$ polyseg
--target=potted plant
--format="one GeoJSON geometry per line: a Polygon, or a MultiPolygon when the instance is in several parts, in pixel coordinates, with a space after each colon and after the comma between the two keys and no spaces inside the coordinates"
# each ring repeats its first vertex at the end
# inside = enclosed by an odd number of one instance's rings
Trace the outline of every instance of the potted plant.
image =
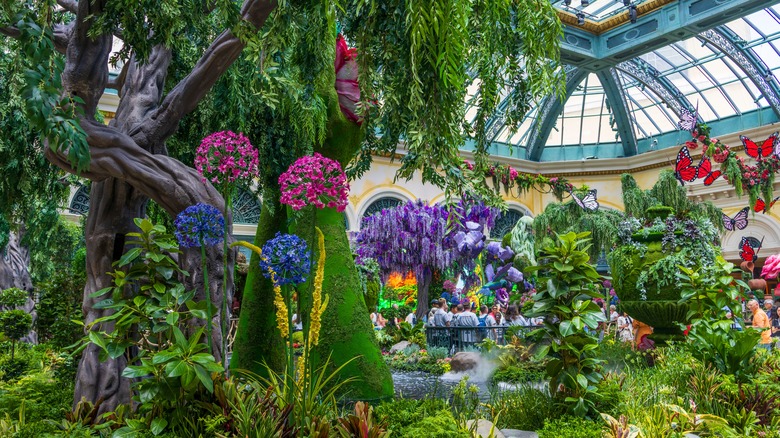
{"type": "Polygon", "coordinates": [[[618,244],[608,257],[615,289],[623,309],[632,317],[654,328],[653,339],[657,342],[681,335],[679,324],[685,322],[688,314],[688,304],[680,302],[680,294],[677,276],[680,266],[695,268],[712,264],[720,253],[718,228],[722,226],[718,219],[721,211],[709,203],[694,203],[688,199],[684,188],[679,186],[672,172],[661,172],[659,180],[651,190],[640,190],[630,175],[623,175],[623,194],[627,217],[618,227],[618,244]]]}

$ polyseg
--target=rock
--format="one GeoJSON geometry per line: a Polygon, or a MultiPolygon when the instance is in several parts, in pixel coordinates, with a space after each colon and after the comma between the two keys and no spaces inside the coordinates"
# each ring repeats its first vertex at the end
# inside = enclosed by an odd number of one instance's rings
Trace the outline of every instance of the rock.
{"type": "MultiPolygon", "coordinates": [[[[494,438],[506,438],[502,431],[495,427],[492,422],[484,419],[479,419],[476,424],[475,437],[483,438],[487,438],[492,436],[494,438]],[[494,433],[491,436],[491,430],[494,433]]],[[[472,430],[474,426],[474,420],[468,420],[466,424],[468,430],[472,430]]]]}
{"type": "Polygon", "coordinates": [[[501,431],[506,438],[538,438],[538,433],[531,431],[525,431],[514,429],[502,429],[501,431]]]}
{"type": "Polygon", "coordinates": [[[450,362],[451,372],[462,372],[474,369],[477,367],[481,359],[480,354],[476,352],[457,352],[452,358],[450,362]]]}
{"type": "Polygon", "coordinates": [[[402,341],[390,347],[390,354],[394,354],[405,349],[406,348],[410,345],[412,345],[407,341],[402,341]]]}

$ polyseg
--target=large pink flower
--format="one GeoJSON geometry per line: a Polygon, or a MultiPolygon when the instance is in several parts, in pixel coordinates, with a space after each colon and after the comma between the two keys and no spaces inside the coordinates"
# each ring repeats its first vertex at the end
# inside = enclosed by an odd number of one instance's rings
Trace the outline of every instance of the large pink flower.
{"type": "Polygon", "coordinates": [[[356,60],[356,49],[348,47],[346,42],[342,35],[338,35],[336,43],[336,53],[335,64],[336,78],[335,87],[337,91],[340,107],[344,115],[351,121],[362,124],[362,117],[357,114],[358,110],[358,104],[360,100],[360,91],[358,81],[358,66],[356,60]]]}
{"type": "Polygon", "coordinates": [[[343,212],[347,206],[349,186],[346,176],[338,162],[316,153],[312,156],[305,156],[298,159],[278,178],[282,193],[280,200],[282,204],[290,205],[294,210],[299,210],[309,205],[313,205],[318,208],[336,208],[338,212],[343,212]]]}
{"type": "Polygon", "coordinates": [[[237,134],[231,131],[220,131],[205,137],[197,150],[194,164],[197,170],[203,177],[204,181],[208,180],[215,184],[247,182],[256,176],[258,171],[258,151],[251,144],[248,138],[242,133],[237,134]]]}
{"type": "Polygon", "coordinates": [[[768,257],[766,260],[762,269],[761,276],[766,279],[773,279],[777,278],[780,273],[780,254],[776,254],[768,257]]]}

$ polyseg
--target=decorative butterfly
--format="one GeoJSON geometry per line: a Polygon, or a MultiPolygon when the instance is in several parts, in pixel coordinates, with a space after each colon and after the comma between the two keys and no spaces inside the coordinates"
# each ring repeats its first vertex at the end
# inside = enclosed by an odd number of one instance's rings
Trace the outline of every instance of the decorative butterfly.
{"type": "Polygon", "coordinates": [[[583,210],[590,211],[597,211],[600,205],[597,200],[597,189],[590,189],[582,199],[575,195],[573,191],[568,192],[571,194],[573,201],[578,204],[583,210]]]}
{"type": "Polygon", "coordinates": [[[780,201],[780,196],[774,198],[768,206],[766,205],[765,201],[760,198],[758,198],[754,206],[753,205],[753,210],[757,213],[767,213],[774,205],[779,199],[780,201]]]}
{"type": "Polygon", "coordinates": [[[693,161],[691,156],[687,147],[683,146],[678,153],[675,169],[675,176],[683,186],[687,182],[695,180],[698,174],[698,168],[692,165],[693,161]]]}
{"type": "Polygon", "coordinates": [[[740,244],[740,257],[745,261],[755,262],[758,258],[758,253],[764,240],[760,241],[754,237],[742,236],[740,244]]]}
{"type": "Polygon", "coordinates": [[[729,231],[733,231],[737,229],[741,230],[747,227],[748,223],[748,213],[750,209],[749,207],[745,207],[741,210],[732,218],[725,214],[722,214],[722,218],[725,229],[729,231]]]}
{"type": "Polygon", "coordinates": [[[684,108],[681,111],[680,120],[678,124],[679,129],[687,131],[692,131],[696,128],[698,120],[698,109],[696,109],[692,112],[684,108]]]}
{"type": "Polygon", "coordinates": [[[715,182],[723,173],[719,170],[713,171],[711,162],[709,158],[703,155],[697,170],[697,178],[704,178],[704,182],[705,186],[709,186],[715,182]]]}
{"type": "Polygon", "coordinates": [[[771,156],[774,152],[776,142],[778,138],[778,132],[775,132],[762,142],[760,146],[742,134],[740,138],[745,148],[747,155],[758,160],[771,156]]]}

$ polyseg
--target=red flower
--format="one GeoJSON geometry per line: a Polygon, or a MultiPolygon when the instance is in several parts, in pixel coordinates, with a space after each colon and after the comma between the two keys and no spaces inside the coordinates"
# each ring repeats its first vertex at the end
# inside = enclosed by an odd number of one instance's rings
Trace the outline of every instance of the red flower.
{"type": "Polygon", "coordinates": [[[357,53],[356,49],[348,47],[346,42],[342,35],[338,35],[336,43],[336,49],[335,66],[336,76],[335,87],[337,91],[340,107],[343,113],[348,120],[361,124],[363,119],[357,114],[360,97],[360,91],[358,81],[358,66],[356,60],[357,53]]]}
{"type": "Polygon", "coordinates": [[[687,336],[688,336],[691,329],[691,325],[687,325],[687,327],[683,332],[684,335],[687,336]]]}
{"type": "Polygon", "coordinates": [[[686,141],[685,144],[689,149],[695,149],[698,147],[698,143],[694,141],[686,141]]]}

